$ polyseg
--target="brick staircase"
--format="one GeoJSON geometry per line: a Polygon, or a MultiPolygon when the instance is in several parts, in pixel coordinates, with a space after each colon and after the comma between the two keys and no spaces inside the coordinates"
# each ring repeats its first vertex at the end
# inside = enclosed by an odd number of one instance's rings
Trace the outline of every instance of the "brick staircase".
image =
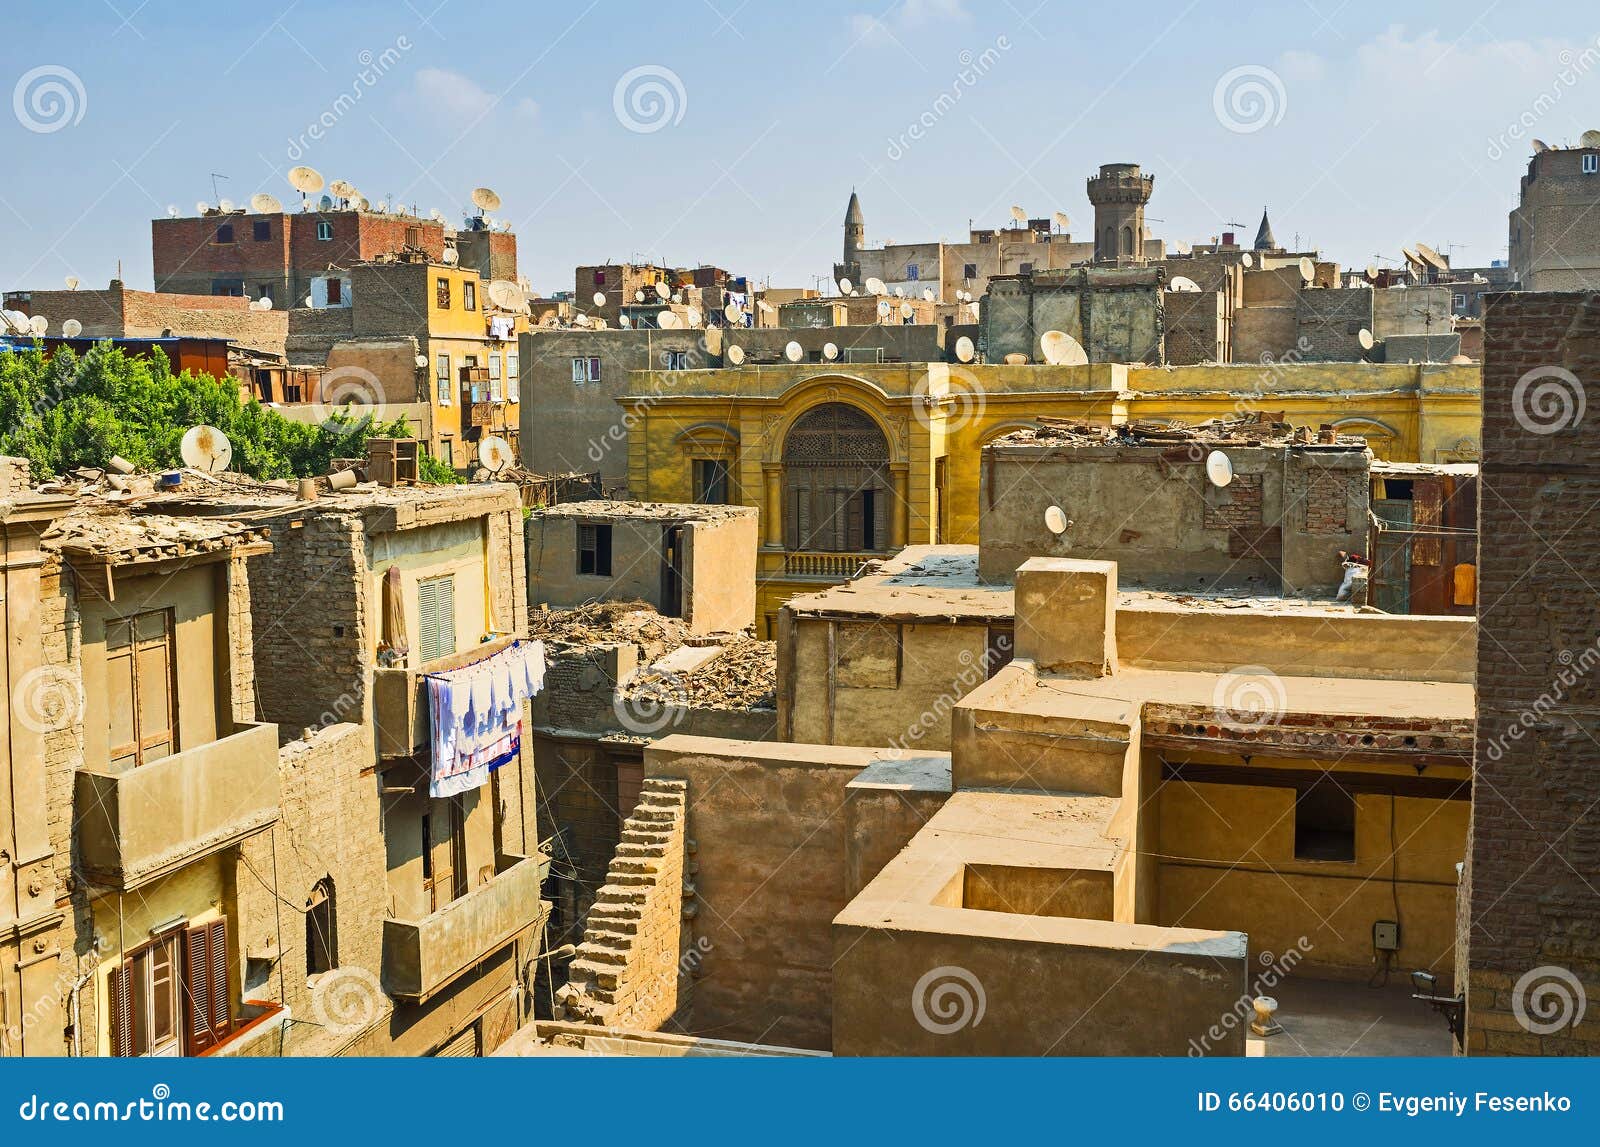
{"type": "Polygon", "coordinates": [[[608,872],[587,917],[584,935],[569,969],[569,981],[556,995],[570,1021],[643,1030],[656,1030],[676,1012],[684,889],[684,866],[687,781],[674,778],[647,778],[643,782],[638,806],[627,820],[608,872]]]}

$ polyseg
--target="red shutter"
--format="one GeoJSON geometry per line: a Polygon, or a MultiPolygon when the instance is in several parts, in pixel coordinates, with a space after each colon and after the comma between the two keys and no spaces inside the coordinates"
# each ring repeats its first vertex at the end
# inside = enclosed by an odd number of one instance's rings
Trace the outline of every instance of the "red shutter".
{"type": "Polygon", "coordinates": [[[133,1024],[130,962],[125,961],[112,968],[109,980],[109,1003],[112,1055],[119,1057],[133,1056],[133,1024]]]}
{"type": "Polygon", "coordinates": [[[210,988],[211,1020],[214,1037],[219,1041],[231,1031],[231,996],[228,983],[227,930],[227,919],[220,919],[210,924],[211,967],[212,971],[210,988]]]}
{"type": "Polygon", "coordinates": [[[231,1025],[231,1002],[228,984],[227,925],[224,919],[188,929],[184,932],[185,972],[183,995],[185,1003],[186,1055],[198,1055],[219,1043],[229,1032],[231,1025]]]}

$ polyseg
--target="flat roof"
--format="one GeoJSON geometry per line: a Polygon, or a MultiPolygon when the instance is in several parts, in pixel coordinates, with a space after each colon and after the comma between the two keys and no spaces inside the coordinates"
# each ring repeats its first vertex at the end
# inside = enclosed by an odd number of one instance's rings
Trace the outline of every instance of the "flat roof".
{"type": "Polygon", "coordinates": [[[532,510],[530,516],[536,518],[602,518],[704,521],[723,520],[757,516],[757,508],[748,506],[692,503],[674,503],[603,499],[592,499],[583,501],[561,503],[557,505],[532,510]]]}

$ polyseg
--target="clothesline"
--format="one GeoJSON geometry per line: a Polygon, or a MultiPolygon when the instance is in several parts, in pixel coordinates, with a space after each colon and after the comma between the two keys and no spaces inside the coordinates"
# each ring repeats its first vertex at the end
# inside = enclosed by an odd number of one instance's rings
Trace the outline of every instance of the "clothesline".
{"type": "Polygon", "coordinates": [[[521,704],[542,690],[545,666],[543,641],[517,641],[487,657],[454,670],[426,674],[431,731],[432,767],[430,773],[430,796],[450,797],[485,784],[491,772],[519,754],[521,743],[521,704]]]}

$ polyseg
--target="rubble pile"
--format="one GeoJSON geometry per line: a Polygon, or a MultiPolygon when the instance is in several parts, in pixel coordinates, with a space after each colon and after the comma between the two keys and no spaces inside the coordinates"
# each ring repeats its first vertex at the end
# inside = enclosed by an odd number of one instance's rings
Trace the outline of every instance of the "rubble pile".
{"type": "Polygon", "coordinates": [[[1193,426],[1144,420],[1108,426],[1073,419],[1040,416],[1038,427],[1019,429],[994,440],[998,445],[1033,444],[1072,446],[1147,446],[1200,445],[1211,448],[1287,445],[1358,447],[1364,443],[1361,438],[1339,434],[1334,428],[1325,425],[1315,430],[1306,426],[1294,426],[1287,422],[1283,413],[1254,412],[1236,417],[1211,419],[1193,426]]]}

